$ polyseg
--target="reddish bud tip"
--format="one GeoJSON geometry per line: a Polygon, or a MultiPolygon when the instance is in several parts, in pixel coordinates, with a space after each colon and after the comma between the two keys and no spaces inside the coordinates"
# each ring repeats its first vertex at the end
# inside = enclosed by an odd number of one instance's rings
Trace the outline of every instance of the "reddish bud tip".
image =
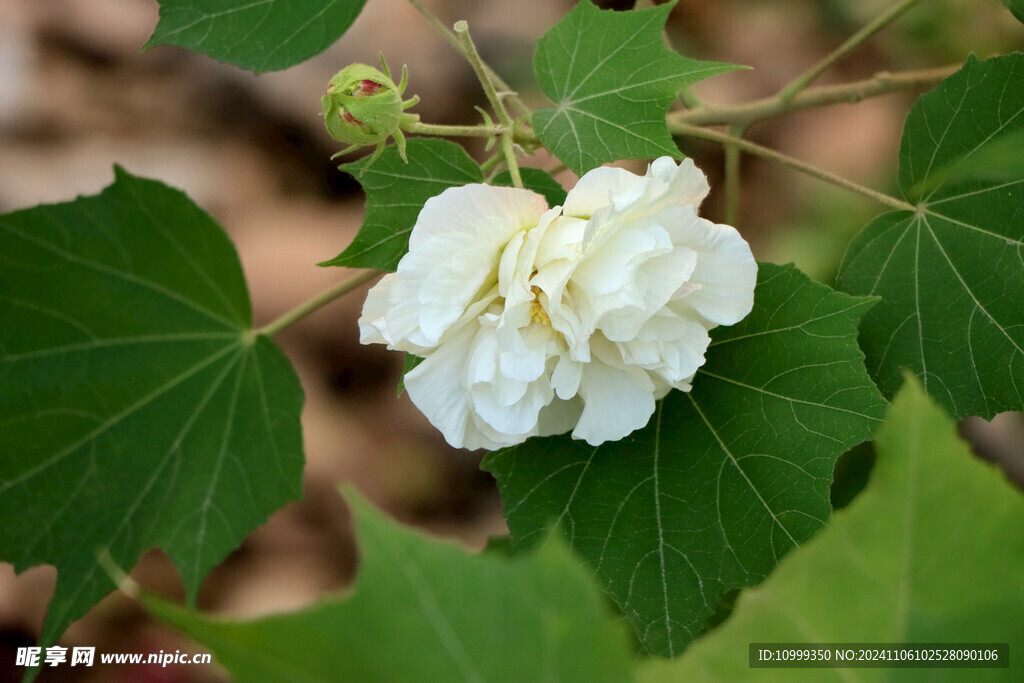
{"type": "Polygon", "coordinates": [[[372,96],[386,89],[386,86],[380,83],[367,79],[359,81],[359,89],[354,95],[358,97],[372,96]]]}

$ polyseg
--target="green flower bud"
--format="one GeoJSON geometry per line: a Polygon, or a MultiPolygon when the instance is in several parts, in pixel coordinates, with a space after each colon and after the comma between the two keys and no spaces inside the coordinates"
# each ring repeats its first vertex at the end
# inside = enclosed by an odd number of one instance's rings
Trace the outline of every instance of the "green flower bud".
{"type": "Polygon", "coordinates": [[[397,87],[392,80],[379,70],[363,64],[352,64],[339,72],[331,79],[321,102],[328,131],[334,139],[349,144],[374,145],[389,138],[398,128],[402,112],[402,100],[397,87]]]}
{"type": "Polygon", "coordinates": [[[383,150],[389,137],[394,137],[401,156],[405,159],[405,139],[400,127],[404,122],[418,120],[417,115],[405,114],[404,110],[416,104],[419,98],[415,97],[403,102],[402,95],[407,85],[407,70],[404,66],[400,84],[396,85],[382,56],[381,61],[383,71],[364,64],[352,64],[339,71],[329,82],[326,93],[322,98],[322,110],[327,129],[333,138],[351,146],[337,154],[343,154],[361,147],[375,145],[376,149],[370,161],[375,160],[383,150]]]}

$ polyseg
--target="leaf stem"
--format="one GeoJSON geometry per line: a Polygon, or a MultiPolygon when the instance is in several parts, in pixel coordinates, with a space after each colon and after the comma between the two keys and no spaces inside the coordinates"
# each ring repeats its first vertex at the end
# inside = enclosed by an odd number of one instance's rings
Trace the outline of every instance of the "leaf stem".
{"type": "Polygon", "coordinates": [[[791,100],[824,72],[843,57],[856,49],[874,34],[891,23],[918,3],[921,0],[903,0],[897,4],[892,6],[866,25],[817,63],[783,87],[779,94],[780,99],[786,102],[791,100]]]}
{"type": "Polygon", "coordinates": [[[711,106],[695,109],[681,110],[668,114],[668,124],[682,123],[701,125],[749,124],[756,121],[795,111],[841,103],[856,103],[866,99],[895,92],[925,87],[935,84],[959,69],[962,63],[940,67],[895,73],[880,72],[868,79],[842,84],[813,87],[802,91],[789,101],[785,101],[778,95],[735,105],[711,106]]]}
{"type": "Polygon", "coordinates": [[[471,65],[479,80],[487,98],[503,127],[500,139],[500,143],[511,177],[514,186],[519,188],[523,186],[513,145],[514,123],[499,95],[469,33],[468,24],[464,21],[458,21],[454,26],[454,31],[461,45],[461,50],[471,65]]]}
{"type": "Polygon", "coordinates": [[[897,210],[916,211],[918,207],[897,198],[871,189],[832,173],[813,166],[794,158],[758,144],[717,131],[687,124],[677,124],[673,132],[677,134],[718,142],[724,145],[730,144],[746,152],[769,159],[788,167],[872,199],[890,208],[897,210]]]}
{"type": "Polygon", "coordinates": [[[286,312],[270,323],[257,330],[256,335],[272,336],[325,305],[360,286],[383,272],[379,270],[368,270],[333,286],[294,308],[286,312]]]}

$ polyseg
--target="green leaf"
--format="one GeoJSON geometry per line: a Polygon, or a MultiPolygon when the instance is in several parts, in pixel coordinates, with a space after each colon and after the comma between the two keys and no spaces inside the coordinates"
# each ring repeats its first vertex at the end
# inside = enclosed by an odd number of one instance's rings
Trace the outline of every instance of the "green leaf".
{"type": "Polygon", "coordinates": [[[579,175],[608,161],[668,155],[678,159],[682,156],[671,137],[664,116],[681,89],[702,79],[742,67],[686,58],[666,48],[661,34],[674,2],[639,11],[619,12],[598,10],[589,0],[583,0],[539,40],[534,56],[534,69],[541,89],[557,108],[535,110],[532,124],[543,144],[579,175]]]}
{"type": "Polygon", "coordinates": [[[405,388],[404,381],[404,377],[416,367],[425,359],[410,353],[406,353],[403,358],[403,366],[397,389],[397,396],[400,397],[404,392],[405,388]]]}
{"type": "Polygon", "coordinates": [[[731,618],[722,627],[696,642],[680,661],[647,664],[640,678],[647,683],[694,681],[783,681],[780,669],[748,669],[747,649],[750,642],[819,643],[880,642],[1009,642],[1011,668],[992,671],[944,669],[855,669],[819,669],[786,669],[784,681],[856,680],[861,681],[1023,681],[1024,630],[1021,626],[1024,598],[1024,499],[996,469],[972,457],[965,444],[957,439],[954,423],[924,394],[919,383],[912,377],[896,398],[877,437],[878,459],[866,490],[847,508],[836,513],[832,525],[785,559],[763,585],[742,594],[731,618]]]}
{"type": "Polygon", "coordinates": [[[482,466],[497,477],[514,546],[521,549],[540,536],[553,519],[561,523],[574,550],[588,561],[601,582],[626,614],[649,653],[675,657],[700,634],[721,596],[733,588],[762,581],[782,556],[824,526],[830,514],[829,486],[835,461],[848,448],[871,437],[886,406],[865,371],[856,339],[858,321],[873,302],[844,295],[812,282],[794,268],[761,263],[753,313],[735,327],[714,329],[706,365],[697,373],[691,393],[672,392],[660,402],[649,425],[624,439],[594,448],[566,436],[538,439],[488,455],[482,466]]]}
{"type": "Polygon", "coordinates": [[[157,0],[160,6],[159,21],[143,49],[164,45],[175,45],[203,53],[216,59],[258,72],[284,69],[299,63],[321,52],[334,42],[352,25],[367,0],[157,0]]]}
{"type": "Polygon", "coordinates": [[[908,193],[911,197],[920,197],[927,195],[945,183],[979,180],[991,181],[999,184],[1024,178],[1024,129],[1020,129],[995,137],[983,144],[967,158],[958,159],[930,173],[908,193]]]}
{"type": "Polygon", "coordinates": [[[408,250],[408,236],[426,200],[441,193],[445,189],[472,183],[482,183],[484,179],[479,167],[460,145],[440,139],[414,138],[407,141],[408,165],[401,159],[395,146],[388,146],[380,157],[363,173],[367,158],[338,167],[354,176],[361,184],[366,195],[366,214],[360,230],[353,242],[338,256],[319,265],[375,268],[394,271],[400,259],[408,250]]]}
{"type": "MultiPolygon", "coordinates": [[[[553,207],[563,205],[567,194],[559,182],[546,172],[540,169],[530,168],[522,168],[520,171],[524,187],[544,196],[549,207],[553,207]]],[[[513,185],[509,171],[503,171],[492,180],[491,184],[509,187],[513,185]]]]}
{"type": "Polygon", "coordinates": [[[325,599],[308,609],[249,622],[232,622],[209,618],[153,598],[144,601],[152,613],[206,645],[238,681],[350,681],[358,683],[373,681],[630,681],[632,665],[625,630],[609,616],[603,597],[589,576],[556,537],[532,555],[512,561],[495,554],[471,555],[449,543],[436,541],[394,524],[353,492],[348,494],[355,511],[362,561],[356,585],[349,597],[325,599]]]}
{"type": "Polygon", "coordinates": [[[118,566],[131,567],[144,550],[158,545],[177,565],[191,600],[205,574],[273,511],[300,494],[303,462],[299,416],[304,396],[289,362],[269,339],[252,333],[250,304],[240,263],[231,242],[218,225],[180,192],[116,168],[115,182],[99,195],[0,215],[0,488],[0,556],[19,570],[45,562],[56,566],[59,577],[40,640],[49,644],[114,586],[96,559],[106,551],[118,566]]]}
{"type": "Polygon", "coordinates": [[[1003,4],[1022,22],[1024,22],[1024,0],[1003,0],[1003,4]]]}
{"type": "Polygon", "coordinates": [[[839,289],[855,294],[882,295],[883,301],[866,316],[861,333],[868,366],[885,395],[893,395],[900,385],[904,367],[920,378],[926,390],[955,418],[976,414],[990,418],[999,411],[1024,409],[1024,268],[1024,176],[1008,165],[995,175],[950,173],[944,169],[971,168],[974,156],[1000,150],[1004,137],[1012,142],[1024,129],[1024,55],[1016,54],[982,61],[972,58],[933,92],[922,97],[910,113],[905,126],[900,155],[900,186],[918,210],[889,212],[875,219],[851,242],[837,278],[839,289]],[[926,194],[915,196],[916,187],[932,187],[926,194]],[[931,180],[935,174],[946,177],[937,183],[931,180]]]}

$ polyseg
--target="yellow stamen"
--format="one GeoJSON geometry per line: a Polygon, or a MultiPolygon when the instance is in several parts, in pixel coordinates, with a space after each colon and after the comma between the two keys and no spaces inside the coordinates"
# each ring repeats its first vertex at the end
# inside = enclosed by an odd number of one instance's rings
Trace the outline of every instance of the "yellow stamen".
{"type": "Polygon", "coordinates": [[[531,321],[550,326],[551,322],[550,318],[547,313],[543,308],[539,301],[539,297],[541,292],[540,288],[532,285],[531,290],[534,296],[529,313],[531,321]]]}

